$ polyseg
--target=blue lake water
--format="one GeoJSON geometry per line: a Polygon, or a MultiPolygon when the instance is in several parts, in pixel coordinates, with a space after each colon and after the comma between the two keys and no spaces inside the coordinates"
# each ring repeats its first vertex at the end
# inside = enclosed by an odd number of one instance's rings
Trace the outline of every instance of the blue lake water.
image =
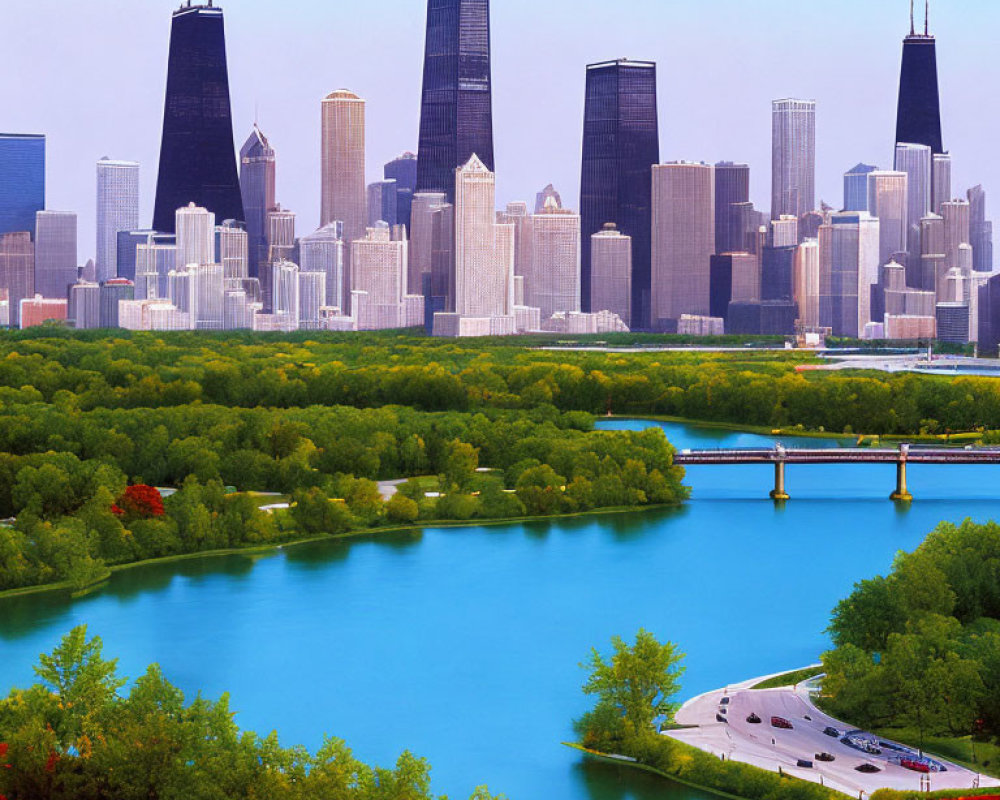
{"type": "MultiPolygon", "coordinates": [[[[559,743],[572,737],[571,720],[586,709],[579,663],[615,635],[631,636],[642,625],[687,652],[686,697],[741,679],[811,664],[829,644],[824,632],[832,608],[857,580],[887,571],[897,550],[914,548],[940,520],[985,519],[997,513],[998,467],[911,467],[909,478],[916,502],[906,511],[888,501],[896,473],[891,465],[789,467],[787,481],[792,501],[779,509],[766,498],[774,480],[771,467],[699,467],[688,471],[694,499],[683,509],[500,527],[432,530],[343,543],[317,543],[258,558],[235,556],[140,568],[116,575],[104,591],[74,603],[56,594],[0,601],[0,691],[32,682],[32,664],[75,624],[87,623],[132,678],[154,661],[186,692],[231,693],[240,725],[264,733],[276,728],[284,742],[317,746],[325,732],[346,739],[364,760],[388,764],[405,748],[424,756],[434,765],[434,789],[458,800],[483,783],[513,799],[610,800],[701,797],[699,793],[630,771],[584,761],[559,743]]],[[[664,424],[677,448],[771,445],[767,437],[664,424]]],[[[636,429],[657,423],[611,421],[601,427],[636,429]]],[[[789,440],[787,446],[836,446],[836,441],[789,440]]]]}

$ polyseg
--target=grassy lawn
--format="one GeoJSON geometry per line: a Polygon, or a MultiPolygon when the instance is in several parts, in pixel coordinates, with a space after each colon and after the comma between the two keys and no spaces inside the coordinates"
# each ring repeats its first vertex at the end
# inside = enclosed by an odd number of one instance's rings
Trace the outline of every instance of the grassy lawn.
{"type": "Polygon", "coordinates": [[[761,682],[751,687],[752,690],[774,689],[793,686],[815,676],[822,674],[822,668],[814,666],[782,674],[761,682]]]}
{"type": "MultiPolygon", "coordinates": [[[[932,736],[924,735],[924,751],[930,754],[939,756],[969,769],[996,777],[1000,777],[1000,747],[990,742],[973,742],[971,736],[958,737],[932,736]],[[975,756],[973,760],[973,748],[975,756]]],[[[874,731],[878,735],[916,748],[920,747],[921,737],[917,729],[895,728],[888,728],[874,731]]]]}
{"type": "Polygon", "coordinates": [[[276,505],[286,503],[290,503],[291,499],[290,495],[282,494],[271,494],[256,492],[247,492],[246,494],[256,502],[258,508],[266,506],[276,505]]]}

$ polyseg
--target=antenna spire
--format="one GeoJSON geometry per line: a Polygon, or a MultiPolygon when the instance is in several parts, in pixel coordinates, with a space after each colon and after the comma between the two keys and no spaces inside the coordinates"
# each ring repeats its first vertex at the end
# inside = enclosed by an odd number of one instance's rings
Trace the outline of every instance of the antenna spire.
{"type": "Polygon", "coordinates": [[[925,0],[925,36],[929,36],[929,0],[925,0]]]}
{"type": "Polygon", "coordinates": [[[913,36],[915,35],[915,28],[914,5],[914,0],[910,0],[910,12],[911,28],[910,35],[913,36]]]}

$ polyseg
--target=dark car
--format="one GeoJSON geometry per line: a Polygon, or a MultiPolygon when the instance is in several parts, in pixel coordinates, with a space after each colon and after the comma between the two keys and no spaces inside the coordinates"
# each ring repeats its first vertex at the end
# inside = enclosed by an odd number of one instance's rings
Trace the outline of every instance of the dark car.
{"type": "Polygon", "coordinates": [[[811,769],[813,768],[813,762],[805,759],[800,759],[797,762],[797,767],[811,769]]]}
{"type": "Polygon", "coordinates": [[[730,702],[730,697],[726,696],[726,697],[721,698],[720,703],[722,705],[728,705],[730,702]]]}
{"type": "Polygon", "coordinates": [[[830,727],[825,727],[824,734],[833,738],[840,738],[840,732],[836,728],[830,727]]]}
{"type": "Polygon", "coordinates": [[[835,757],[829,753],[824,752],[816,754],[815,758],[817,761],[829,763],[835,761],[835,757]]]}
{"type": "Polygon", "coordinates": [[[786,730],[792,730],[794,727],[791,722],[784,718],[777,716],[773,716],[771,719],[771,725],[776,728],[786,730]]]}
{"type": "Polygon", "coordinates": [[[869,763],[865,763],[860,765],[856,767],[856,771],[867,774],[872,774],[881,772],[880,768],[874,765],[869,763]]]}
{"type": "Polygon", "coordinates": [[[728,724],[728,718],[720,714],[717,714],[716,718],[717,722],[721,723],[728,724]]]}
{"type": "Polygon", "coordinates": [[[746,719],[747,723],[752,724],[761,724],[762,721],[761,718],[754,713],[751,713],[746,719]]]}

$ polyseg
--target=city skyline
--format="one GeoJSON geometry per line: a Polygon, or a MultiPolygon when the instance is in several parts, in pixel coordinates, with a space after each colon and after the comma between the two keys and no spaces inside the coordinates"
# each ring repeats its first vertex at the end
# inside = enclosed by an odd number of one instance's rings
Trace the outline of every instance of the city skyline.
{"type": "MultiPolygon", "coordinates": [[[[872,11],[860,27],[848,12],[829,19],[785,22],[778,13],[764,13],[771,30],[757,35],[761,42],[783,37],[807,50],[850,30],[856,49],[866,55],[825,74],[823,69],[789,71],[745,43],[727,47],[728,58],[713,58],[713,46],[732,42],[733,31],[755,29],[748,10],[726,0],[717,3],[733,18],[725,31],[711,31],[712,15],[688,7],[661,7],[639,0],[625,6],[608,25],[594,25],[599,3],[583,2],[568,31],[591,30],[587,37],[560,36],[548,43],[545,70],[550,92],[522,92],[528,62],[517,51],[554,32],[544,23],[539,31],[516,30],[518,15],[530,13],[526,4],[516,0],[493,11],[493,74],[499,204],[530,197],[549,181],[567,198],[578,194],[585,64],[608,56],[656,59],[660,71],[661,160],[736,160],[751,165],[751,197],[760,209],[769,205],[769,102],[785,95],[817,100],[817,197],[839,206],[841,174],[860,160],[891,170],[901,40],[908,31],[908,3],[872,11]],[[677,20],[691,35],[652,38],[638,21],[642,18],[677,20]],[[739,126],[718,125],[719,106],[741,120],[739,126]],[[717,81],[735,61],[744,65],[746,74],[717,81]],[[710,90],[717,103],[692,104],[692,95],[710,90]],[[864,125],[858,125],[848,109],[865,106],[864,125]],[[518,123],[527,115],[538,123],[530,128],[518,123]],[[852,69],[866,80],[851,84],[852,69]]],[[[370,68],[380,57],[394,67],[393,82],[375,80],[381,73],[339,55],[317,57],[311,34],[290,60],[270,69],[262,81],[252,54],[253,26],[263,24],[263,4],[250,0],[227,12],[230,82],[234,100],[234,138],[244,141],[256,117],[278,154],[278,198],[305,218],[312,215],[319,183],[313,156],[320,140],[314,105],[329,91],[347,85],[369,102],[367,180],[380,178],[380,165],[416,146],[423,42],[424,9],[386,0],[387,28],[366,44],[370,68]],[[417,26],[406,34],[404,22],[417,26]]],[[[46,101],[54,89],[46,70],[35,70],[24,83],[0,89],[8,113],[5,128],[47,134],[49,141],[48,209],[78,211],[80,219],[81,262],[93,253],[93,164],[102,156],[139,161],[143,167],[142,219],[151,213],[167,45],[163,17],[175,4],[128,9],[129,36],[114,42],[121,59],[136,55],[136,77],[112,84],[135,108],[120,125],[86,127],[83,139],[46,101]],[[129,89],[144,82],[142,96],[129,89]]],[[[988,191],[1000,182],[1000,168],[976,163],[987,146],[980,105],[972,91],[991,75],[991,67],[975,62],[968,41],[1000,14],[979,1],[964,5],[959,14],[952,3],[932,6],[931,33],[937,35],[945,143],[956,154],[954,195],[979,182],[988,191]]],[[[273,25],[324,18],[324,10],[304,0],[273,25]]],[[[90,102],[107,90],[100,76],[109,65],[99,58],[85,69],[90,102]]],[[[43,0],[29,8],[5,9],[6,17],[28,23],[49,4],[43,0]]],[[[22,43],[4,36],[15,57],[22,43]]],[[[93,34],[98,45],[109,32],[102,26],[93,34]]],[[[59,109],[74,110],[75,99],[59,109]]]]}

